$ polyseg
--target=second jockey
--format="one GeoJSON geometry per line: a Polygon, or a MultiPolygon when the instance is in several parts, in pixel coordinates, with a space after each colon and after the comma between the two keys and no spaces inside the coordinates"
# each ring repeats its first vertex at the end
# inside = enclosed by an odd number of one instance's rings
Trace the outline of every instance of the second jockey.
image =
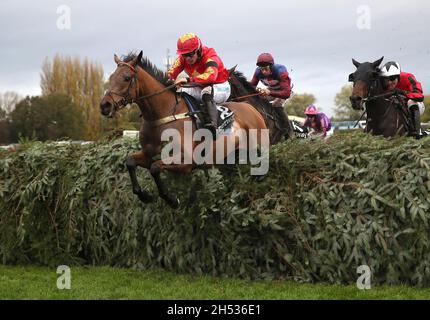
{"type": "Polygon", "coordinates": [[[257,59],[257,67],[252,78],[251,83],[263,97],[267,97],[271,101],[275,111],[281,123],[280,126],[284,134],[288,132],[289,123],[288,118],[283,109],[283,103],[291,96],[291,81],[286,66],[279,64],[275,64],[273,56],[269,53],[261,53],[257,59]],[[262,88],[258,87],[260,81],[266,87],[262,88]]]}

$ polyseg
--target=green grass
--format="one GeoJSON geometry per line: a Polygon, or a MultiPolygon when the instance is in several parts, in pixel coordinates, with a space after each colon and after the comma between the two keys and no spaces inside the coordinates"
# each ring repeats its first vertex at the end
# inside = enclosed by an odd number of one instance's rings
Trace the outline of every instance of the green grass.
{"type": "Polygon", "coordinates": [[[55,268],[37,267],[24,267],[0,266],[0,299],[251,299],[341,299],[430,299],[430,289],[424,289],[409,287],[375,287],[366,291],[357,289],[355,284],[347,286],[318,284],[314,285],[283,281],[251,281],[201,276],[180,275],[159,270],[153,271],[140,271],[107,267],[71,267],[71,290],[59,290],[56,286],[58,275],[55,268]]]}

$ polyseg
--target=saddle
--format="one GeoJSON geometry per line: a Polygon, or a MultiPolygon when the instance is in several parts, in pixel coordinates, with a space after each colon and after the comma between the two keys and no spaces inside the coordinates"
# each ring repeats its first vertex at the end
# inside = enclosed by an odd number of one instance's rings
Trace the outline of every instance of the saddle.
{"type": "MultiPolygon", "coordinates": [[[[197,128],[200,129],[204,128],[204,122],[202,114],[202,103],[198,102],[195,98],[188,94],[183,91],[182,97],[185,101],[189,111],[188,114],[195,120],[197,128]]],[[[221,133],[230,129],[231,129],[232,125],[234,121],[234,112],[227,107],[223,105],[217,105],[218,115],[218,122],[217,133],[221,133]]]]}

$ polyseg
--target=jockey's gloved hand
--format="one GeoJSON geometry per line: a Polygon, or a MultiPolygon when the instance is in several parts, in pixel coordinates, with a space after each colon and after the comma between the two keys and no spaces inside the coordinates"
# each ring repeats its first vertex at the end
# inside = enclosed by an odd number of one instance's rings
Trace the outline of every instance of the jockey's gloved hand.
{"type": "Polygon", "coordinates": [[[397,88],[394,89],[394,94],[400,95],[404,95],[405,97],[406,93],[404,90],[397,88]]]}
{"type": "Polygon", "coordinates": [[[175,86],[180,86],[185,84],[188,83],[188,79],[186,78],[177,78],[174,83],[177,85],[175,86]]]}

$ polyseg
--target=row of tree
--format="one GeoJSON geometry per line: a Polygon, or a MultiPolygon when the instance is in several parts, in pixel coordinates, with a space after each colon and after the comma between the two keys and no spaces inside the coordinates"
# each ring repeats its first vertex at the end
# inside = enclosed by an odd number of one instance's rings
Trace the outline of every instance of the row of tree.
{"type": "Polygon", "coordinates": [[[140,124],[139,112],[136,106],[122,111],[120,117],[113,119],[107,119],[101,116],[99,104],[107,84],[103,80],[104,73],[101,65],[86,59],[75,57],[55,55],[52,60],[46,59],[43,64],[41,75],[41,96],[29,97],[24,98],[13,92],[0,93],[0,145],[18,141],[19,137],[28,137],[40,140],[55,140],[65,138],[80,140],[97,140],[107,131],[114,129],[138,129],[140,124]]]}

